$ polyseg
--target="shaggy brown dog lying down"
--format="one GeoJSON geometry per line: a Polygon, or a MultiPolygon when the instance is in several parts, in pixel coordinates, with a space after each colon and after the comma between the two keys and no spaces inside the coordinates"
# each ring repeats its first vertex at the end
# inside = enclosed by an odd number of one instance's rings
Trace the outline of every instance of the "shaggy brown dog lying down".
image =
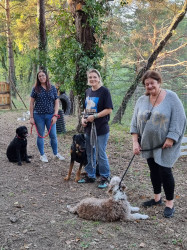
{"type": "Polygon", "coordinates": [[[131,207],[130,203],[127,201],[127,197],[124,191],[126,187],[122,184],[119,190],[120,177],[114,176],[111,180],[109,185],[108,192],[111,196],[111,197],[107,199],[87,198],[86,198],[81,201],[74,207],[67,206],[68,210],[72,213],[78,214],[79,217],[89,220],[100,221],[106,221],[110,222],[120,220],[129,220],[146,219],[150,217],[147,215],[136,213],[130,213],[139,211],[139,207],[131,207]]]}

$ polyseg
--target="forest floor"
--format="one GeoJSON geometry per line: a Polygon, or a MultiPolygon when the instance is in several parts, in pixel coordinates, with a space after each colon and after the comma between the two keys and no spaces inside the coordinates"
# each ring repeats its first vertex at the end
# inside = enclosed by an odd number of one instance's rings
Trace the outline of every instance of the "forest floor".
{"type": "MultiPolygon", "coordinates": [[[[29,121],[17,121],[18,117],[22,116],[22,111],[11,112],[0,112],[0,157],[1,161],[0,168],[0,250],[23,250],[27,249],[36,250],[85,249],[131,249],[162,250],[167,249],[172,250],[187,249],[187,157],[181,157],[175,165],[173,171],[176,183],[175,202],[176,212],[174,218],[168,219],[163,217],[164,206],[154,207],[146,209],[140,206],[144,200],[152,198],[152,190],[150,182],[148,168],[145,161],[140,156],[136,156],[125,178],[124,182],[128,188],[126,192],[130,203],[135,206],[139,206],[141,213],[149,215],[149,220],[124,221],[120,221],[108,223],[97,221],[87,221],[67,212],[67,205],[74,205],[82,199],[86,197],[94,197],[103,198],[107,196],[106,190],[101,190],[97,188],[97,183],[85,184],[78,184],[74,182],[75,173],[79,164],[76,162],[71,181],[65,181],[64,178],[68,171],[70,159],[70,148],[77,121],[75,117],[65,116],[67,133],[63,135],[58,135],[59,147],[59,152],[65,156],[65,161],[60,161],[53,159],[51,150],[48,139],[46,139],[45,148],[50,163],[40,163],[38,151],[36,147],[36,132],[34,128],[32,134],[28,138],[28,153],[33,156],[30,165],[24,162],[22,166],[9,162],[6,156],[6,152],[7,146],[14,136],[16,128],[23,125],[27,126],[30,132],[30,126],[29,121]]],[[[116,130],[111,127],[111,133],[108,145],[107,152],[110,163],[112,176],[116,175],[121,176],[125,170],[132,156],[131,141],[131,137],[127,132],[116,130]]]]}

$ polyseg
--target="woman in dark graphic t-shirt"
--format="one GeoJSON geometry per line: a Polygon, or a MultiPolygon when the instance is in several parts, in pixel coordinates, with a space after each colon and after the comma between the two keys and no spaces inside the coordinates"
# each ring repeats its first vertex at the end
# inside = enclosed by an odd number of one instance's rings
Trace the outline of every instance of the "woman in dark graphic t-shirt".
{"type": "Polygon", "coordinates": [[[85,129],[86,141],[86,148],[88,163],[85,168],[87,174],[86,178],[80,180],[79,183],[83,183],[94,182],[96,178],[96,168],[93,166],[96,166],[96,150],[98,153],[98,157],[97,162],[101,179],[100,183],[98,187],[103,188],[107,187],[109,181],[110,175],[110,169],[108,159],[106,153],[106,149],[107,143],[109,136],[109,127],[108,122],[110,118],[110,113],[112,112],[113,106],[111,96],[109,91],[106,87],[102,86],[102,80],[99,72],[95,69],[92,69],[87,72],[88,81],[88,85],[92,88],[87,89],[85,95],[85,102],[84,106],[86,114],[91,114],[85,119],[83,116],[82,120],[82,124],[85,129]],[[91,153],[92,148],[90,144],[90,134],[93,121],[95,124],[97,135],[97,150],[94,147],[93,154],[91,153]],[[93,165],[92,162],[92,156],[93,158],[93,165]]]}

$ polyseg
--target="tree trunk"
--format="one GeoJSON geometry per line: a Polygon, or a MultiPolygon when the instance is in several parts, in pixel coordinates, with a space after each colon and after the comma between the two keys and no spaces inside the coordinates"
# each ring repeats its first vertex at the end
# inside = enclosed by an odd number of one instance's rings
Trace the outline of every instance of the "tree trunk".
{"type": "Polygon", "coordinates": [[[157,58],[159,54],[162,50],[172,35],[174,30],[176,29],[178,25],[183,19],[184,18],[187,11],[187,0],[185,0],[185,1],[184,5],[182,9],[178,14],[173,20],[167,31],[165,35],[156,48],[148,59],[147,63],[139,72],[134,82],[127,91],[118,110],[113,119],[112,124],[117,123],[121,123],[122,118],[125,112],[127,104],[133,94],[143,75],[148,69],[150,69],[154,62],[157,58]]]}
{"type": "Polygon", "coordinates": [[[71,89],[70,94],[70,98],[71,106],[70,115],[74,115],[75,113],[75,97],[73,92],[71,89]]]}
{"type": "Polygon", "coordinates": [[[7,41],[8,53],[9,69],[8,78],[11,88],[11,94],[14,96],[16,96],[16,94],[14,86],[16,86],[16,81],[15,68],[14,59],[13,46],[10,26],[11,20],[10,15],[10,11],[9,0],[5,0],[6,19],[7,31],[7,41]]]}
{"type": "Polygon", "coordinates": [[[38,8],[39,24],[39,67],[45,69],[46,69],[46,65],[47,51],[47,41],[46,30],[45,13],[45,0],[39,0],[38,4],[38,8]]]}
{"type": "Polygon", "coordinates": [[[90,65],[82,64],[82,61],[84,61],[84,57],[86,57],[92,60],[93,59],[95,55],[96,45],[96,40],[94,36],[94,31],[93,27],[89,24],[90,13],[84,12],[83,8],[81,8],[85,5],[86,1],[80,0],[68,0],[68,2],[70,6],[70,8],[75,20],[76,34],[76,39],[80,44],[82,48],[83,53],[78,55],[77,57],[76,66],[76,71],[75,78],[74,78],[76,86],[80,86],[77,88],[78,102],[78,115],[79,119],[78,122],[77,129],[80,133],[82,131],[81,124],[81,113],[83,110],[84,94],[87,87],[87,80],[86,71],[88,67],[89,66],[95,67],[99,67],[94,61],[95,65],[90,65]]]}

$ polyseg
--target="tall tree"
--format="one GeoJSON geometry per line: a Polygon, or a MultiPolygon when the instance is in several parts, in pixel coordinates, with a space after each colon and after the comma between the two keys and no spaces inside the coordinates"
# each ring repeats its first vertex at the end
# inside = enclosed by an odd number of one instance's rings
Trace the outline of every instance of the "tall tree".
{"type": "Polygon", "coordinates": [[[183,20],[187,11],[187,0],[185,0],[184,6],[183,7],[179,13],[175,16],[169,27],[165,33],[163,37],[160,41],[156,47],[153,52],[148,59],[146,64],[138,73],[136,78],[134,82],[127,91],[118,110],[113,119],[112,123],[121,123],[121,120],[123,116],[128,102],[133,94],[143,75],[148,69],[150,69],[153,64],[157,58],[159,54],[163,49],[168,41],[172,36],[179,23],[183,20]]]}
{"type": "Polygon", "coordinates": [[[38,9],[39,27],[39,66],[45,68],[46,68],[47,49],[47,41],[46,28],[45,11],[45,0],[38,0],[38,9]]]}
{"type": "Polygon", "coordinates": [[[11,22],[10,9],[9,0],[5,0],[5,4],[6,20],[7,32],[6,30],[7,38],[7,46],[8,50],[9,68],[9,72],[8,77],[9,75],[9,80],[11,87],[13,96],[14,94],[15,96],[15,91],[14,86],[16,86],[16,82],[15,67],[14,60],[13,43],[13,39],[11,31],[11,22]]]}

